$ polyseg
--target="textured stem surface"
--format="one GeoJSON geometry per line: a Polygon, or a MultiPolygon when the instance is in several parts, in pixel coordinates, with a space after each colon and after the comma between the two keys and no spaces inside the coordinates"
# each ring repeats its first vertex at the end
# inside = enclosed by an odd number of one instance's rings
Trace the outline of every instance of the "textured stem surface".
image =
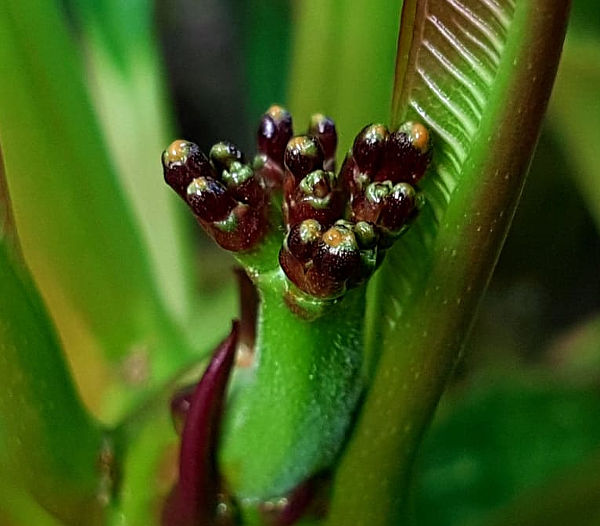
{"type": "Polygon", "coordinates": [[[434,162],[423,188],[428,202],[413,230],[394,248],[376,279],[385,281],[385,286],[376,285],[370,298],[377,310],[378,325],[371,333],[370,346],[382,350],[375,377],[352,440],[337,475],[329,525],[397,525],[405,515],[412,459],[460,352],[480,299],[491,274],[518,201],[556,69],[564,35],[569,2],[534,2],[426,0],[404,3],[397,75],[399,92],[394,105],[394,121],[416,117],[424,120],[434,134],[434,162]]]}

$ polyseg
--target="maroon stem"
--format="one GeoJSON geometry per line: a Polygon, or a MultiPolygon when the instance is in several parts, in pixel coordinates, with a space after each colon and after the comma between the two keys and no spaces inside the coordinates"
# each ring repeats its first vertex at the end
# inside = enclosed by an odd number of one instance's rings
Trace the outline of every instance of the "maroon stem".
{"type": "Polygon", "coordinates": [[[214,524],[220,488],[219,474],[217,470],[215,453],[218,439],[223,402],[230,373],[233,365],[238,338],[239,323],[235,320],[230,334],[219,346],[214,353],[210,363],[192,396],[183,431],[180,454],[179,481],[165,504],[162,519],[163,526],[208,526],[214,524]]]}
{"type": "Polygon", "coordinates": [[[246,346],[249,351],[253,351],[256,335],[256,328],[259,297],[255,286],[242,268],[236,266],[235,271],[238,283],[240,307],[240,316],[239,343],[246,346]]]}

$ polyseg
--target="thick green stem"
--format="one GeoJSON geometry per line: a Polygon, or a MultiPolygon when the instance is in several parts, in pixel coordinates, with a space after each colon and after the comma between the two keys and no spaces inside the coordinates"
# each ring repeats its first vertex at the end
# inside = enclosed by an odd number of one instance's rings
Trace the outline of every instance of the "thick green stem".
{"type": "Polygon", "coordinates": [[[231,392],[220,454],[222,468],[229,484],[239,496],[250,501],[281,496],[317,471],[328,468],[341,448],[362,386],[361,357],[363,343],[364,287],[349,291],[343,300],[327,308],[324,315],[313,321],[306,321],[291,312],[284,302],[286,280],[280,269],[260,277],[258,285],[261,300],[254,363],[246,369],[238,368],[231,392]]]}

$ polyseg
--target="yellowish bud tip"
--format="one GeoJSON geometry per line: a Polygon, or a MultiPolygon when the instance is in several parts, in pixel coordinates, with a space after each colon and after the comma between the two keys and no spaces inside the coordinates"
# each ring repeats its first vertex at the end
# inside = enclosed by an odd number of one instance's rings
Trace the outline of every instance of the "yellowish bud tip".
{"type": "Polygon", "coordinates": [[[412,123],[410,130],[410,135],[411,141],[414,147],[420,150],[424,153],[429,149],[429,144],[430,138],[428,130],[420,123],[412,123]]]}
{"type": "Polygon", "coordinates": [[[274,104],[269,107],[266,113],[276,122],[279,122],[284,117],[287,112],[282,106],[274,104]]]}
{"type": "Polygon", "coordinates": [[[174,164],[179,164],[184,163],[188,154],[189,154],[190,144],[188,141],[182,140],[176,140],[171,143],[163,153],[163,163],[168,167],[174,164]]]}

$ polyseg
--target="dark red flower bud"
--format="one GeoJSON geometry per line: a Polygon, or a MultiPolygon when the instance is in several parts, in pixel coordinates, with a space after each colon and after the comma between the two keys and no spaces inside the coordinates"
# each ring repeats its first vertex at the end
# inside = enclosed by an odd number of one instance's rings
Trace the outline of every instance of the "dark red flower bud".
{"type": "Polygon", "coordinates": [[[323,152],[320,143],[316,138],[309,136],[298,136],[292,138],[288,143],[285,150],[284,158],[285,166],[295,179],[297,183],[305,176],[311,172],[323,168],[323,152]]]}
{"type": "Polygon", "coordinates": [[[289,112],[282,107],[277,105],[272,105],[262,117],[260,123],[257,135],[258,145],[258,151],[265,154],[276,163],[283,167],[283,156],[286,145],[291,138],[293,134],[292,118],[289,112]]]}
{"type": "Polygon", "coordinates": [[[226,185],[229,192],[240,202],[251,205],[253,207],[261,207],[265,205],[268,198],[267,193],[261,179],[256,176],[252,168],[248,165],[242,164],[238,162],[233,162],[230,166],[228,170],[224,170],[222,174],[222,182],[226,185]]]}
{"type": "Polygon", "coordinates": [[[413,122],[406,122],[395,132],[390,134],[383,168],[377,176],[376,180],[390,180],[394,183],[401,182],[417,183],[423,176],[431,160],[431,148],[429,132],[422,124],[413,122]]]}
{"type": "Polygon", "coordinates": [[[226,141],[222,141],[212,146],[209,155],[211,161],[218,173],[219,177],[220,177],[223,171],[229,169],[235,162],[243,164],[244,162],[244,156],[237,146],[230,142],[226,141]]]}
{"type": "Polygon", "coordinates": [[[279,253],[279,262],[280,266],[289,280],[301,290],[306,290],[305,278],[306,280],[305,271],[305,265],[300,261],[283,245],[279,253]]]}
{"type": "Polygon", "coordinates": [[[385,205],[381,211],[378,223],[383,227],[393,233],[399,233],[403,227],[412,216],[416,208],[416,193],[413,187],[407,183],[399,183],[394,186],[392,190],[385,200],[385,205]]]}
{"type": "Polygon", "coordinates": [[[389,181],[372,183],[367,186],[364,193],[352,201],[352,219],[355,221],[364,221],[374,223],[378,223],[380,214],[385,205],[386,199],[392,190],[392,186],[389,181]]]}
{"type": "Polygon", "coordinates": [[[345,190],[350,196],[351,201],[357,196],[363,193],[365,187],[372,181],[369,175],[360,171],[351,152],[346,157],[340,171],[340,179],[345,190]]]}
{"type": "Polygon", "coordinates": [[[281,267],[288,278],[292,282],[301,290],[306,291],[311,290],[307,287],[305,270],[315,251],[323,230],[321,225],[316,221],[312,219],[308,219],[292,226],[285,239],[279,254],[279,262],[281,267]]]}
{"type": "Polygon", "coordinates": [[[378,171],[384,159],[389,132],[386,126],[381,124],[372,124],[365,127],[357,136],[353,144],[352,153],[359,170],[373,178],[378,171]]]}
{"type": "Polygon", "coordinates": [[[255,157],[252,164],[253,169],[258,178],[263,180],[266,190],[281,188],[284,180],[284,170],[282,166],[263,153],[259,153],[255,157]]]}
{"type": "Polygon", "coordinates": [[[330,118],[322,114],[318,113],[311,116],[311,118],[308,133],[318,139],[322,148],[324,156],[324,169],[330,171],[335,170],[335,156],[338,140],[337,133],[334,121],[330,118]]]}
{"type": "Polygon", "coordinates": [[[208,177],[198,177],[191,182],[187,189],[186,200],[188,204],[196,216],[200,219],[207,222],[220,221],[225,219],[230,213],[236,205],[236,201],[228,194],[224,185],[212,178],[208,177]]]}
{"type": "Polygon", "coordinates": [[[317,170],[305,176],[290,195],[286,195],[284,206],[284,214],[288,225],[297,223],[305,219],[312,218],[327,226],[333,224],[343,213],[345,204],[342,192],[337,186],[337,181],[334,173],[317,170]]]}
{"type": "Polygon", "coordinates": [[[196,178],[202,176],[213,176],[213,171],[208,159],[196,144],[182,140],[176,140],[169,145],[162,155],[162,162],[165,182],[183,198],[185,199],[186,191],[189,184],[196,178]]]}
{"type": "Polygon", "coordinates": [[[313,264],[306,272],[307,292],[315,296],[323,298],[334,298],[344,293],[346,282],[359,270],[361,262],[360,253],[356,239],[351,229],[342,224],[336,224],[323,234],[317,246],[313,259],[313,264]]]}
{"type": "Polygon", "coordinates": [[[292,226],[284,242],[285,246],[297,259],[303,263],[307,262],[311,259],[323,232],[323,228],[319,222],[313,219],[307,219],[292,226]]]}
{"type": "Polygon", "coordinates": [[[422,177],[431,159],[430,137],[426,128],[419,123],[407,122],[391,135],[384,124],[369,124],[358,134],[337,178],[332,170],[338,138],[334,122],[320,113],[311,117],[307,136],[292,137],[292,118],[281,106],[272,106],[262,117],[258,132],[258,152],[251,165],[245,164],[243,154],[233,143],[221,142],[214,145],[208,160],[192,142],[176,141],[162,154],[166,181],[188,202],[199,222],[222,248],[238,252],[258,249],[274,218],[269,205],[270,195],[278,202],[282,193],[284,226],[288,233],[279,253],[279,263],[292,284],[285,294],[287,306],[300,315],[310,317],[316,314],[309,305],[324,304],[336,298],[368,277],[382,261],[385,251],[404,230],[418,209],[418,196],[411,185],[422,177]],[[314,298],[305,298],[299,290],[314,298]],[[319,297],[325,302],[314,302],[319,297]]]}
{"type": "Polygon", "coordinates": [[[268,219],[266,213],[266,207],[259,209],[241,203],[236,206],[224,220],[207,224],[203,224],[218,244],[224,249],[236,252],[246,251],[255,247],[266,234],[268,227],[268,219]]]}

